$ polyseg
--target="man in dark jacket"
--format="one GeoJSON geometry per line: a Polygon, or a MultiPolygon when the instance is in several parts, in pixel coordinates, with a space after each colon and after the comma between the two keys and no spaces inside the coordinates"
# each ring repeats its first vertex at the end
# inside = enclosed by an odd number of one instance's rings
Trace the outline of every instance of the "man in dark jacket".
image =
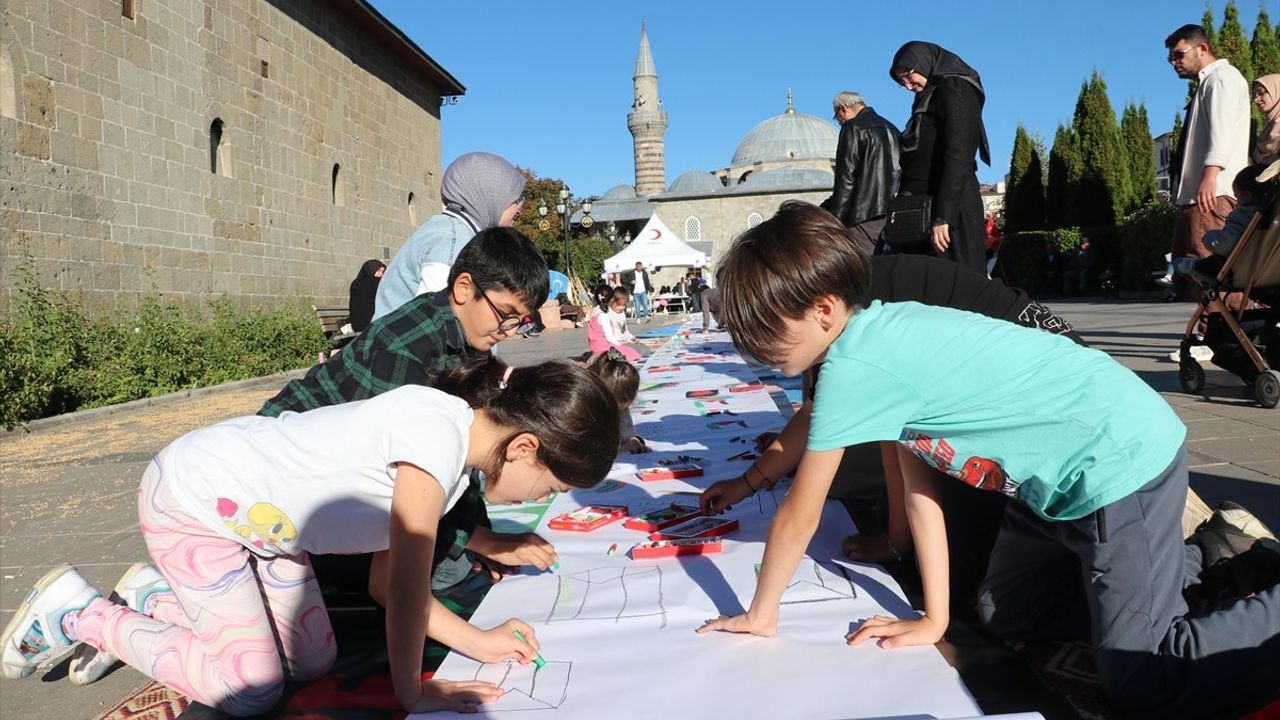
{"type": "Polygon", "coordinates": [[[833,195],[821,205],[850,228],[863,250],[870,254],[884,224],[889,200],[894,196],[896,175],[899,167],[900,133],[894,125],[874,112],[857,92],[844,91],[837,94],[833,100],[834,116],[841,126],[837,149],[833,195]]]}

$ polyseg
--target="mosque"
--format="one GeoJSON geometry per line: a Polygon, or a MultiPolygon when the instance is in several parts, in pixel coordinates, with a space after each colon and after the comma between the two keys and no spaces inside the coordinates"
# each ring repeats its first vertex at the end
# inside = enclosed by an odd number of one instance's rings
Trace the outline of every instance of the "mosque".
{"type": "MultiPolygon", "coordinates": [[[[712,263],[724,253],[735,236],[773,215],[784,200],[797,199],[819,204],[831,194],[839,129],[829,120],[794,110],[789,89],[785,112],[758,123],[742,138],[727,167],[709,171],[689,168],[666,186],[663,141],[668,115],[662,110],[658,92],[658,78],[646,29],[642,26],[634,76],[634,102],[627,121],[634,140],[635,185],[621,184],[608,190],[592,204],[590,232],[617,239],[615,246],[625,245],[654,214],[681,239],[712,257],[712,263]]],[[[576,225],[582,221],[581,211],[571,219],[576,225]]]]}

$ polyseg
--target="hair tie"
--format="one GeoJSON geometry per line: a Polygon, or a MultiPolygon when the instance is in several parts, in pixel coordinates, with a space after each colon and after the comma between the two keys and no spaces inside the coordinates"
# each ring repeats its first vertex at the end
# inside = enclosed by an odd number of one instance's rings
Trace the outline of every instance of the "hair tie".
{"type": "Polygon", "coordinates": [[[615,362],[629,362],[625,356],[620,351],[613,347],[610,347],[606,353],[606,359],[615,362]]]}
{"type": "Polygon", "coordinates": [[[508,365],[499,383],[499,390],[505,390],[508,386],[508,381],[513,372],[514,367],[508,365]]]}

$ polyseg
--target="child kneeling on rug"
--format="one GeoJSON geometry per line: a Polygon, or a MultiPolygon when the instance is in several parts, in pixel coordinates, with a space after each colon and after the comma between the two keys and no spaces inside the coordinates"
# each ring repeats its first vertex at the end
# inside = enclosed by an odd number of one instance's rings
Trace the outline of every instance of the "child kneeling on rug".
{"type": "Polygon", "coordinates": [[[758,588],[746,614],[709,620],[697,632],[724,631],[770,636],[778,631],[780,599],[815,531],[825,499],[845,447],[875,440],[884,443],[886,480],[904,483],[907,513],[923,585],[924,616],[907,619],[872,616],[846,638],[852,646],[876,637],[885,648],[937,643],[949,625],[948,549],[933,467],[974,487],[1011,496],[979,595],[979,613],[987,627],[1007,639],[1052,638],[1061,634],[1089,633],[1103,687],[1116,703],[1134,714],[1184,717],[1267,700],[1280,689],[1280,588],[1262,581],[1252,596],[1205,615],[1190,618],[1182,592],[1199,566],[1199,548],[1183,543],[1181,519],[1188,488],[1186,429],[1163,399],[1138,377],[1106,355],[1057,336],[980,315],[913,303],[864,302],[871,267],[841,222],[813,205],[788,201],[774,218],[744,233],[723,257],[718,275],[724,321],[739,348],[793,376],[822,362],[806,450],[789,496],[771,522],[758,588]]]}
{"type": "Polygon", "coordinates": [[[594,309],[588,321],[588,336],[589,350],[594,354],[607,352],[611,348],[618,350],[628,361],[637,362],[651,355],[651,351],[640,343],[628,330],[626,324],[626,310],[631,298],[631,291],[624,287],[619,286],[614,288],[606,303],[594,309]]]}
{"type": "Polygon", "coordinates": [[[172,591],[157,593],[144,608],[108,602],[68,564],[55,569],[38,582],[3,634],[3,675],[11,679],[28,675],[41,663],[81,641],[114,656],[186,696],[235,716],[265,713],[279,701],[285,680],[308,681],[327,674],[337,656],[332,629],[307,554],[390,551],[391,588],[387,604],[388,653],[395,696],[409,713],[441,709],[463,710],[500,697],[501,689],[487,682],[422,681],[422,656],[427,636],[482,662],[533,661],[540,647],[532,627],[516,619],[484,632],[455,616],[430,595],[431,562],[438,520],[465,490],[471,468],[483,470],[489,502],[515,503],[598,483],[611,468],[613,456],[597,449],[617,445],[617,403],[598,378],[580,366],[558,361],[517,370],[486,354],[442,374],[435,388],[408,385],[369,399],[276,417],[240,417],[187,434],[160,452],[144,474],[139,499],[141,527],[150,555],[172,591]]]}

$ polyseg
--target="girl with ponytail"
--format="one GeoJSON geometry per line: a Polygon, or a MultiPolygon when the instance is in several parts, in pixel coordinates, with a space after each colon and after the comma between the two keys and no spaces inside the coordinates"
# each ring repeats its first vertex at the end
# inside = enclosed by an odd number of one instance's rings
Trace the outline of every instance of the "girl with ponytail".
{"type": "Polygon", "coordinates": [[[40,580],[2,636],[3,674],[17,679],[81,642],[119,659],[185,695],[235,716],[258,715],[278,703],[285,680],[306,681],[327,674],[336,656],[332,629],[308,559],[309,553],[353,554],[388,550],[387,652],[396,696],[407,711],[460,710],[501,697],[501,689],[487,682],[422,681],[421,662],[427,636],[482,662],[533,661],[540,647],[534,629],[517,618],[483,631],[454,615],[430,595],[431,564],[438,520],[463,492],[473,469],[483,470],[488,501],[511,504],[598,483],[608,473],[614,457],[598,449],[618,445],[618,404],[599,378],[583,367],[557,361],[517,370],[486,354],[442,375],[435,388],[409,385],[363,400],[297,413],[236,418],[184,435],[159,453],[143,476],[139,505],[143,538],[163,581],[148,585],[145,601],[116,604],[87,583],[71,565],[61,565],[40,580]]]}

